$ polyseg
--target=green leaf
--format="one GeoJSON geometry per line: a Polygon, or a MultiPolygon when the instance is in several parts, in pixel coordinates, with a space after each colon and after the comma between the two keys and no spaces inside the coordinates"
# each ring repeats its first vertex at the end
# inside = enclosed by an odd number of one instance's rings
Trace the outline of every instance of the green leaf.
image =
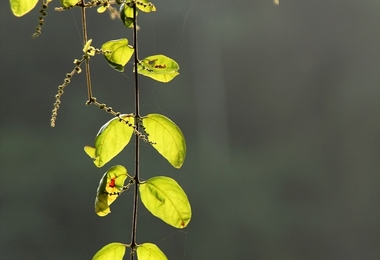
{"type": "Polygon", "coordinates": [[[140,184],[139,188],[141,199],[146,208],[154,215],[173,227],[180,228],[185,228],[190,221],[192,213],[190,204],[186,194],[176,181],[171,178],[163,176],[158,176],[147,180],[146,182],[140,184]]]}
{"type": "Polygon", "coordinates": [[[109,2],[105,2],[103,5],[98,7],[97,12],[99,13],[103,13],[110,7],[110,3],[109,2]]]}
{"type": "Polygon", "coordinates": [[[126,250],[126,247],[127,245],[117,242],[113,242],[113,243],[108,244],[101,249],[96,253],[92,259],[95,260],[122,260],[126,250]]]}
{"type": "Polygon", "coordinates": [[[157,81],[166,83],[170,81],[178,75],[179,66],[177,62],[170,58],[163,55],[154,55],[145,58],[138,63],[138,73],[145,76],[149,77],[157,81]]]}
{"type": "Polygon", "coordinates": [[[124,38],[121,39],[109,41],[107,42],[102,45],[102,49],[104,52],[104,56],[107,61],[111,67],[120,72],[123,72],[125,64],[129,61],[132,56],[134,51],[133,47],[128,45],[128,40],[124,38]]]}
{"type": "Polygon", "coordinates": [[[186,144],[185,139],[179,127],[173,122],[168,118],[162,115],[158,114],[149,114],[142,118],[143,127],[148,136],[148,138],[154,148],[165,158],[169,161],[172,166],[176,168],[180,168],[183,164],[185,159],[186,153],[186,144]]]}
{"type": "Polygon", "coordinates": [[[38,1],[39,0],[10,0],[11,9],[14,15],[18,17],[20,17],[31,11],[36,5],[38,1]]]}
{"type": "Polygon", "coordinates": [[[104,216],[108,215],[111,211],[109,206],[116,200],[120,193],[123,189],[124,183],[128,176],[126,168],[121,165],[117,165],[112,167],[105,173],[100,181],[97,191],[97,195],[95,201],[95,212],[100,216],[104,216]]]}
{"type": "Polygon", "coordinates": [[[95,55],[95,49],[92,45],[91,47],[92,39],[89,39],[86,43],[83,49],[83,52],[88,55],[93,56],[95,55]]]}
{"type": "Polygon", "coordinates": [[[80,0],[60,0],[63,7],[67,8],[75,6],[79,1],[80,0]]]}
{"type": "Polygon", "coordinates": [[[144,243],[142,244],[137,246],[137,256],[138,260],[167,260],[167,258],[163,252],[154,244],[150,243],[144,243]]]}
{"type": "MultiPolygon", "coordinates": [[[[123,3],[120,8],[120,16],[122,23],[123,21],[124,26],[128,28],[132,28],[133,26],[134,21],[133,16],[133,8],[128,5],[129,4],[127,3],[132,1],[127,1],[125,4],[123,3]]],[[[137,9],[136,11],[136,17],[138,14],[137,9]]]]}
{"type": "Polygon", "coordinates": [[[156,9],[154,5],[150,2],[147,0],[137,0],[136,3],[137,8],[144,12],[150,13],[148,12],[156,11],[156,9]]]}
{"type": "Polygon", "coordinates": [[[129,123],[122,121],[117,117],[112,119],[102,126],[97,135],[95,139],[95,147],[86,146],[84,149],[87,154],[94,160],[94,164],[98,167],[102,167],[124,149],[124,148],[129,142],[133,133],[134,117],[132,114],[126,114],[120,116],[129,123]]]}
{"type": "Polygon", "coordinates": [[[94,159],[95,157],[96,159],[96,148],[89,146],[85,146],[84,149],[85,153],[90,156],[90,158],[94,159]]]}
{"type": "Polygon", "coordinates": [[[103,13],[107,10],[107,6],[100,6],[97,10],[98,13],[103,13]]]}

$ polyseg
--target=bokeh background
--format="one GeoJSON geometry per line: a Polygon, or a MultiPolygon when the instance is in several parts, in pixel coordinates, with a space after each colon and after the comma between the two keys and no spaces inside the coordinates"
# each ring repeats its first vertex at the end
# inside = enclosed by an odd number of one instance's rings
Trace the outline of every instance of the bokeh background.
{"type": "MultiPolygon", "coordinates": [[[[155,242],[170,259],[326,259],[365,260],[380,259],[380,29],[380,2],[372,0],[301,1],[281,0],[278,6],[270,0],[249,1],[201,0],[167,0],[154,2],[158,12],[139,15],[140,57],[161,53],[178,60],[181,75],[168,84],[157,83],[147,78],[141,78],[141,114],[156,113],[165,114],[180,126],[187,140],[188,152],[185,164],[180,170],[174,169],[148,145],[142,146],[141,171],[144,178],[161,174],[175,178],[187,192],[193,207],[193,220],[185,230],[175,230],[152,216],[141,206],[139,211],[138,242],[155,242]]],[[[111,117],[94,106],[86,107],[85,73],[75,76],[63,95],[56,128],[50,128],[50,116],[57,87],[73,66],[72,61],[82,55],[80,11],[53,12],[59,1],[51,2],[42,35],[34,41],[31,36],[38,21],[38,9],[22,18],[12,17],[8,1],[1,1],[0,96],[0,259],[89,259],[104,245],[113,241],[130,242],[132,190],[115,201],[110,216],[101,219],[94,213],[93,204],[99,179],[110,166],[121,163],[133,172],[133,145],[129,147],[114,160],[98,170],[83,151],[84,145],[91,145],[98,130],[111,117]]],[[[91,59],[94,93],[98,100],[124,113],[133,112],[133,82],[131,74],[132,64],[128,64],[123,74],[111,69],[99,55],[91,59]]],[[[89,36],[97,48],[107,40],[133,36],[118,20],[110,20],[108,14],[97,15],[93,9],[88,11],[89,36]]]]}

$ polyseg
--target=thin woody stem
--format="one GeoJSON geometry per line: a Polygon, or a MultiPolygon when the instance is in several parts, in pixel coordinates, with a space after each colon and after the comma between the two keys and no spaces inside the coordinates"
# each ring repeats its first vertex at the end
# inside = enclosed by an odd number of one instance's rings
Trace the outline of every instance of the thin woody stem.
{"type": "MultiPolygon", "coordinates": [[[[83,38],[83,45],[85,45],[87,43],[88,39],[87,35],[86,12],[86,5],[85,0],[81,0],[81,5],[80,3],[81,9],[82,24],[83,38]]],[[[92,93],[91,78],[90,74],[90,70],[89,59],[86,59],[85,62],[86,78],[87,86],[88,98],[88,102],[91,102],[92,98],[93,98],[92,93]]]]}
{"type": "MultiPolygon", "coordinates": [[[[135,140],[135,173],[134,178],[135,184],[134,189],[134,198],[133,215],[132,224],[131,245],[132,251],[130,256],[130,260],[134,259],[135,252],[137,244],[136,240],[137,228],[137,220],[138,198],[138,188],[140,179],[139,178],[139,139],[136,135],[135,140]]],[[[138,57],[137,34],[137,20],[136,16],[137,12],[136,8],[136,4],[134,1],[133,8],[133,36],[134,58],[134,68],[135,90],[135,127],[138,132],[139,128],[140,114],[139,95],[138,72],[137,64],[138,66],[138,57]]]]}

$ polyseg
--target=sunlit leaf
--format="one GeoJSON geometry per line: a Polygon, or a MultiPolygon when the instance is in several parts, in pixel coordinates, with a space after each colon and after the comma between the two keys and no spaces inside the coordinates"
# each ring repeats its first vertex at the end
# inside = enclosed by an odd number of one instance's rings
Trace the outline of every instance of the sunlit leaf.
{"type": "Polygon", "coordinates": [[[87,155],[89,155],[90,158],[94,158],[96,157],[95,153],[96,155],[96,148],[90,146],[86,146],[85,145],[84,150],[87,155]]]}
{"type": "MultiPolygon", "coordinates": [[[[132,28],[133,26],[134,21],[133,16],[133,8],[131,7],[126,3],[124,4],[122,4],[120,8],[120,16],[122,23],[123,21],[124,26],[128,28],[132,28]]],[[[136,16],[138,15],[138,11],[136,9],[136,16]]]]}
{"type": "Polygon", "coordinates": [[[133,47],[128,45],[128,40],[124,38],[121,39],[109,41],[107,42],[102,45],[102,49],[104,53],[104,56],[107,61],[111,67],[120,72],[123,72],[125,64],[129,61],[132,56],[134,51],[133,47]]]}
{"type": "Polygon", "coordinates": [[[107,10],[110,5],[109,3],[105,3],[105,4],[99,7],[98,6],[97,12],[99,13],[103,13],[107,10]]]}
{"type": "Polygon", "coordinates": [[[31,11],[36,5],[38,1],[39,0],[10,0],[10,4],[11,8],[12,11],[15,16],[20,17],[31,11]]]}
{"type": "Polygon", "coordinates": [[[171,81],[174,77],[178,75],[179,66],[177,62],[170,58],[163,55],[154,55],[145,58],[138,63],[138,73],[145,76],[149,77],[157,81],[165,83],[171,81]]]}
{"type": "Polygon", "coordinates": [[[100,6],[97,10],[98,13],[104,13],[107,9],[107,7],[105,6],[100,6]]]}
{"type": "Polygon", "coordinates": [[[190,204],[186,194],[177,182],[169,177],[162,176],[158,176],[147,180],[139,185],[139,188],[141,199],[146,208],[154,215],[173,227],[180,228],[185,228],[190,221],[192,213],[190,204]]]}
{"type": "Polygon", "coordinates": [[[125,181],[127,178],[127,171],[125,167],[121,165],[117,165],[112,167],[105,173],[100,181],[97,191],[97,195],[95,201],[95,212],[100,216],[105,216],[111,212],[110,205],[116,200],[123,188],[125,181]]]}
{"type": "Polygon", "coordinates": [[[112,119],[102,126],[97,135],[95,139],[95,147],[86,146],[84,149],[87,154],[94,160],[94,164],[98,167],[102,167],[124,149],[124,148],[129,142],[133,133],[134,116],[130,114],[131,115],[121,115],[121,118],[127,120],[128,124],[124,121],[122,121],[117,117],[112,119]]]}
{"type": "Polygon", "coordinates": [[[158,114],[149,114],[142,118],[143,126],[153,147],[165,158],[169,161],[172,166],[176,168],[180,168],[183,164],[185,159],[186,153],[186,143],[183,134],[178,126],[172,121],[168,118],[162,115],[158,114]]]}
{"type": "Polygon", "coordinates": [[[75,6],[79,1],[80,0],[60,0],[62,5],[62,6],[66,8],[75,6]]]}
{"type": "Polygon", "coordinates": [[[86,43],[83,49],[83,51],[86,55],[87,54],[91,56],[94,56],[95,54],[95,49],[92,45],[91,47],[92,39],[89,39],[86,43]]]}
{"type": "Polygon", "coordinates": [[[154,5],[150,2],[147,0],[137,0],[136,3],[137,8],[144,12],[149,12],[156,11],[156,9],[154,5]]]}
{"type": "Polygon", "coordinates": [[[163,252],[154,244],[150,243],[144,243],[140,245],[138,245],[136,252],[137,250],[137,256],[138,260],[167,260],[167,258],[163,252]]]}
{"type": "Polygon", "coordinates": [[[95,260],[122,260],[126,250],[127,245],[118,242],[115,242],[108,244],[102,248],[96,253],[92,259],[95,260]]]}

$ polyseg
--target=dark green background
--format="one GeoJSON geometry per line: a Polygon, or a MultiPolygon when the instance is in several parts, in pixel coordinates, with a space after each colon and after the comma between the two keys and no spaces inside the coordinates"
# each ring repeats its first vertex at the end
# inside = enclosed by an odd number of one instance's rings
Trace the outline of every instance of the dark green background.
{"type": "MultiPolygon", "coordinates": [[[[155,2],[157,13],[139,15],[140,57],[161,53],[176,59],[181,66],[180,75],[168,84],[157,83],[148,78],[141,78],[141,114],[164,113],[181,127],[187,140],[188,152],[184,166],[179,170],[174,169],[148,145],[142,145],[141,174],[145,178],[157,175],[172,176],[183,186],[192,203],[193,218],[187,229],[179,231],[154,218],[141,206],[139,211],[138,242],[154,242],[172,259],[290,259],[326,259],[365,260],[380,259],[380,30],[380,2],[372,0],[303,1],[281,0],[278,7],[270,0],[250,1],[232,1],[168,0],[155,2]]],[[[133,145],[129,147],[113,161],[98,170],[83,151],[83,146],[92,144],[97,131],[111,117],[94,106],[85,107],[86,91],[84,73],[75,76],[63,95],[56,128],[50,128],[50,116],[57,87],[73,66],[73,59],[82,56],[80,10],[59,13],[52,11],[59,1],[51,3],[41,37],[35,40],[30,38],[38,21],[38,9],[20,19],[11,15],[8,1],[0,1],[0,35],[1,85],[0,103],[0,259],[89,259],[104,245],[113,241],[130,242],[132,192],[115,201],[110,216],[101,219],[95,214],[93,205],[99,180],[107,168],[120,163],[133,172],[133,145]]],[[[127,113],[133,112],[133,83],[130,62],[122,74],[112,70],[99,55],[91,59],[94,93],[100,102],[105,102],[116,110],[127,113]]],[[[89,10],[89,35],[96,47],[108,40],[125,37],[132,39],[130,30],[126,30],[119,21],[112,21],[107,14],[97,15],[95,10],[89,10]]]]}

